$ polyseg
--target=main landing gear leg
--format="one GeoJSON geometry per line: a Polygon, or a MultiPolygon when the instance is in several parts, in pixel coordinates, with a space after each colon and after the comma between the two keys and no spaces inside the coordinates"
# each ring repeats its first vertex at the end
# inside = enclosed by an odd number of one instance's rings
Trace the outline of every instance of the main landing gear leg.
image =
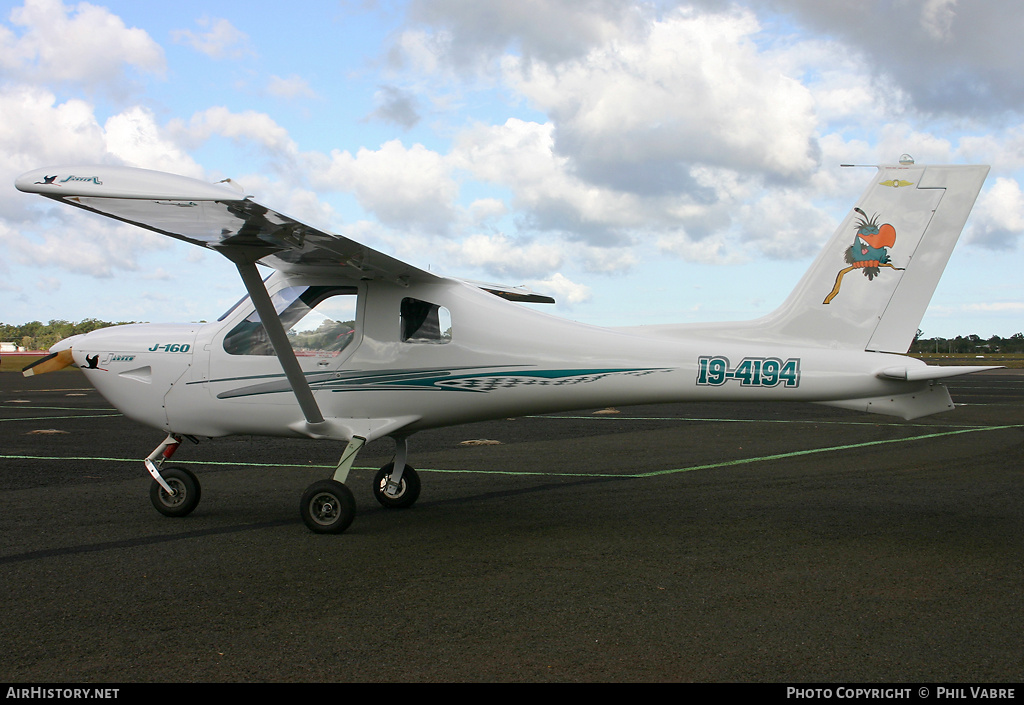
{"type": "Polygon", "coordinates": [[[161,513],[169,517],[183,517],[191,513],[199,503],[201,492],[200,484],[196,476],[184,467],[171,467],[163,468],[163,463],[171,457],[180,445],[181,436],[169,434],[161,444],[143,462],[153,479],[150,490],[150,497],[154,507],[161,513]]]}
{"type": "Polygon", "coordinates": [[[310,530],[316,533],[342,533],[352,524],[356,510],[355,499],[345,482],[357,455],[366,442],[365,438],[353,437],[346,447],[331,479],[317,481],[307,488],[300,501],[300,513],[304,522],[310,530]]]}
{"type": "MultiPolygon", "coordinates": [[[[365,438],[353,437],[346,447],[331,479],[315,482],[305,491],[300,502],[300,513],[305,524],[315,533],[341,533],[350,526],[354,518],[356,509],[354,497],[345,483],[357,455],[366,442],[365,438]]],[[[419,497],[421,486],[416,470],[406,464],[408,446],[406,437],[396,437],[396,452],[394,461],[380,469],[374,478],[373,487],[374,497],[386,508],[410,508],[419,497]]]]}
{"type": "Polygon", "coordinates": [[[396,451],[394,460],[380,469],[374,478],[373,487],[374,496],[381,505],[387,508],[407,508],[412,506],[418,498],[421,488],[420,479],[415,469],[406,464],[408,449],[407,437],[395,437],[396,451]]]}

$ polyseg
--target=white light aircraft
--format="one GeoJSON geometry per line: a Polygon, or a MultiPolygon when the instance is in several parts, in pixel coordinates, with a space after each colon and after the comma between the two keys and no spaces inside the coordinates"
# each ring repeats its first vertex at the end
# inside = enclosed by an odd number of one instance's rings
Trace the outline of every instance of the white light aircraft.
{"type": "Polygon", "coordinates": [[[339,533],[352,524],[356,502],[345,483],[357,454],[367,442],[387,436],[396,441],[395,457],[373,479],[374,496],[384,507],[409,508],[420,494],[420,478],[407,461],[408,438],[417,431],[475,421],[586,408],[685,401],[805,401],[911,419],[954,408],[942,379],[991,367],[929,366],[905,355],[989,170],[988,166],[921,166],[903,158],[899,164],[878,167],[865,192],[785,302],[772,314],[746,322],[601,328],[560,319],[515,302],[554,302],[530,290],[439,276],[342,237],[310,227],[253,200],[230,180],[213,184],[171,174],[114,166],[63,166],[35,170],[16,179],[17,188],[217,251],[234,263],[249,295],[212,324],[146,324],[112,327],[69,338],[51,348],[51,355],[25,371],[28,375],[77,364],[100,393],[127,417],[166,432],[166,438],[143,462],[153,479],[150,496],[157,511],[176,518],[190,514],[200,500],[200,483],[188,469],[163,465],[185,438],[248,434],[336,440],[347,444],[331,477],[312,484],[301,497],[300,516],[314,533],[339,533]],[[256,265],[274,270],[265,280],[256,265]]]}

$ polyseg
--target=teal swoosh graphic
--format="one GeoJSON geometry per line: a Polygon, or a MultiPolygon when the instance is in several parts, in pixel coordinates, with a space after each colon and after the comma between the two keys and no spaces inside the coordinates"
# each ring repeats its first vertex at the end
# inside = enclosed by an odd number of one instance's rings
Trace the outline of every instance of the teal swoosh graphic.
{"type": "MultiPolygon", "coordinates": [[[[311,373],[307,375],[312,389],[336,392],[365,391],[426,391],[476,393],[487,393],[495,390],[529,386],[556,386],[591,383],[612,375],[642,375],[666,371],[671,368],[614,368],[547,370],[539,369],[529,370],[518,368],[490,368],[486,371],[463,373],[468,370],[480,370],[480,367],[441,368],[380,371],[358,371],[338,373],[311,373]]],[[[217,394],[222,399],[292,391],[284,377],[272,381],[241,387],[217,394]]],[[[251,379],[265,379],[265,375],[251,379]]],[[[210,380],[214,382],[228,380],[210,380]]]]}

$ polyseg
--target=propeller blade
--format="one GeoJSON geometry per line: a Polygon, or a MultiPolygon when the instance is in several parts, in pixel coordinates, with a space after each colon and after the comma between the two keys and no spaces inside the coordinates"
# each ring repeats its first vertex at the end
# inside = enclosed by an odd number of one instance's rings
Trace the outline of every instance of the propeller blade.
{"type": "Polygon", "coordinates": [[[25,367],[22,371],[25,377],[60,370],[74,363],[71,348],[69,348],[59,352],[51,354],[25,367]]]}

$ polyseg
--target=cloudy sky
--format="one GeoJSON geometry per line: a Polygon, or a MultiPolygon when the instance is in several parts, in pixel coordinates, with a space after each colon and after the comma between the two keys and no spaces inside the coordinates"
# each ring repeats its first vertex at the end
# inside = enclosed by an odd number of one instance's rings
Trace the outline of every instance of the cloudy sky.
{"type": "Polygon", "coordinates": [[[875,173],[838,165],[891,163],[907,152],[920,163],[987,163],[993,169],[922,325],[924,336],[1009,335],[1024,330],[1024,285],[1018,271],[1024,227],[1024,84],[1019,75],[1024,16],[1017,0],[867,0],[857,3],[781,0],[751,2],[579,0],[345,0],[301,3],[293,16],[277,1],[81,2],[26,0],[0,3],[0,185],[0,269],[0,322],[97,319],[188,322],[214,319],[243,293],[232,266],[216,254],[15,191],[13,179],[32,168],[69,163],[125,164],[214,180],[231,177],[262,202],[316,226],[338,232],[435,272],[535,288],[559,299],[548,311],[590,323],[613,325],[747,319],[779,305],[875,173]]]}

